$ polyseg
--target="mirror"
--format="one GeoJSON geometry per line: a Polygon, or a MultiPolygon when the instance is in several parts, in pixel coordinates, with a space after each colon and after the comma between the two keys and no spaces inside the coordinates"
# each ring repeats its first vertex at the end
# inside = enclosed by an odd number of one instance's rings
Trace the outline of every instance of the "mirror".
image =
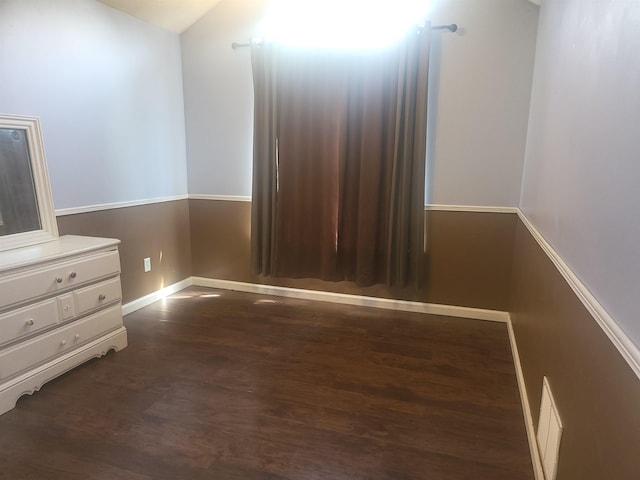
{"type": "Polygon", "coordinates": [[[39,121],[36,117],[0,115],[0,251],[44,242],[55,239],[58,235],[39,121]]]}
{"type": "Polygon", "coordinates": [[[5,128],[0,128],[0,235],[7,235],[32,231],[41,229],[37,205],[37,196],[34,185],[26,135],[24,130],[5,128]]]}

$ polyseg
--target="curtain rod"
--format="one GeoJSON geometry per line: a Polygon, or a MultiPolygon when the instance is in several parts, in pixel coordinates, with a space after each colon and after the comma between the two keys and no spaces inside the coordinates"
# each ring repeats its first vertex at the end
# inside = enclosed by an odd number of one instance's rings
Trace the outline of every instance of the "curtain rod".
{"type": "MultiPolygon", "coordinates": [[[[457,24],[450,24],[448,25],[439,25],[433,26],[432,25],[431,30],[447,30],[451,32],[455,32],[459,29],[458,28],[457,24]]],[[[235,50],[239,48],[243,48],[250,47],[252,43],[241,43],[233,42],[231,45],[232,49],[235,50]]]]}

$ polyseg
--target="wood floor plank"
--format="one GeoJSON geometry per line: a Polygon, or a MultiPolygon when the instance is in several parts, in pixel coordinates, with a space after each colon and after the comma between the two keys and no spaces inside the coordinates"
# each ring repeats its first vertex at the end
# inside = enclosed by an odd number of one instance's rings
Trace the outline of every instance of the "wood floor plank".
{"type": "Polygon", "coordinates": [[[267,480],[360,479],[533,480],[533,474],[507,333],[505,324],[375,309],[192,287],[125,317],[130,346],[121,352],[88,363],[45,385],[39,393],[21,399],[15,409],[0,417],[0,479],[248,479],[267,480]]]}

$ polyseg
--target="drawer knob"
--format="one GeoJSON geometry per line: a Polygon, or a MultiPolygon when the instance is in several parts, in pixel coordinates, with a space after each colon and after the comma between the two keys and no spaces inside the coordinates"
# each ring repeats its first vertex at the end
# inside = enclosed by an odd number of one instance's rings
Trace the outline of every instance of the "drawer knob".
{"type": "Polygon", "coordinates": [[[56,277],[56,281],[57,283],[61,283],[63,282],[63,278],[61,277],[56,277]]]}
{"type": "Polygon", "coordinates": [[[98,298],[100,302],[101,301],[104,301],[106,299],[106,295],[102,294],[100,294],[98,298]]]}
{"type": "Polygon", "coordinates": [[[80,336],[80,334],[75,334],[75,337],[74,335],[75,340],[79,340],[80,336]]]}
{"type": "Polygon", "coordinates": [[[75,279],[77,277],[77,273],[75,272],[71,272],[69,275],[69,276],[71,279],[75,279]]]}
{"type": "Polygon", "coordinates": [[[32,326],[34,325],[34,321],[33,319],[30,319],[26,320],[25,324],[28,326],[32,326]]]}
{"type": "Polygon", "coordinates": [[[67,342],[65,341],[67,340],[62,339],[64,340],[61,340],[60,344],[61,346],[65,346],[67,342]]]}

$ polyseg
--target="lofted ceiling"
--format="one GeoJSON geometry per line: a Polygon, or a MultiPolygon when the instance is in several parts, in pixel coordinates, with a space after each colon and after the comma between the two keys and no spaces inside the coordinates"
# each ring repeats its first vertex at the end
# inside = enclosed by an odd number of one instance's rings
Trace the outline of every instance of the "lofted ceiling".
{"type": "Polygon", "coordinates": [[[222,0],[97,0],[102,3],[129,14],[147,22],[154,24],[166,29],[177,33],[181,33],[194,23],[216,4],[222,0]]]}
{"type": "MultiPolygon", "coordinates": [[[[177,33],[181,33],[193,24],[215,5],[222,0],[97,0],[100,2],[147,22],[177,33]]],[[[527,0],[539,6],[543,0],[527,0]]]]}

